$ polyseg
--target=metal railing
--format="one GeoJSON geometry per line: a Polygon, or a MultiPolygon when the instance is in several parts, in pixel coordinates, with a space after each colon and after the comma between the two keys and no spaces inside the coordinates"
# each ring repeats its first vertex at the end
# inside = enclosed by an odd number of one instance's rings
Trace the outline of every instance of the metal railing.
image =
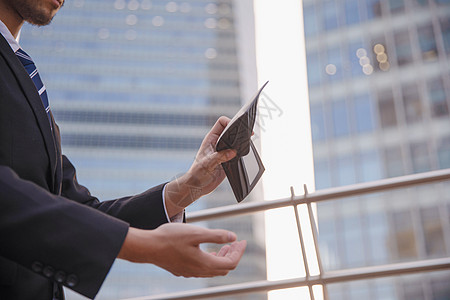
{"type": "Polygon", "coordinates": [[[251,202],[204,210],[190,214],[187,219],[189,223],[247,214],[290,206],[294,208],[297,224],[298,233],[303,255],[306,253],[297,207],[302,204],[306,204],[308,208],[308,213],[314,241],[316,256],[319,267],[319,275],[310,276],[308,268],[308,260],[303,256],[306,273],[305,277],[284,280],[271,281],[267,280],[220,286],[194,290],[128,299],[129,300],[161,300],[176,299],[180,300],[195,299],[203,299],[216,297],[259,292],[267,292],[273,290],[298,287],[309,287],[311,300],[314,300],[313,285],[324,285],[324,299],[328,299],[326,284],[356,280],[369,279],[415,273],[450,269],[450,258],[431,259],[408,262],[333,271],[323,271],[318,246],[318,234],[311,204],[319,202],[352,196],[364,195],[370,193],[379,192],[431,183],[436,183],[441,181],[450,180],[450,169],[435,171],[398,177],[317,191],[309,194],[306,187],[304,195],[295,196],[291,187],[291,198],[280,199],[269,201],[251,202]]]}

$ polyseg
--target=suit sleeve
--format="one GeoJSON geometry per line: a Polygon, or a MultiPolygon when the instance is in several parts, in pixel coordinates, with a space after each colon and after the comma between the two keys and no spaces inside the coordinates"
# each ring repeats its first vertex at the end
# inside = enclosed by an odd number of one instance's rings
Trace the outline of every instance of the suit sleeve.
{"type": "Polygon", "coordinates": [[[66,156],[63,156],[63,178],[62,195],[67,198],[82,204],[90,206],[105,213],[120,219],[130,224],[130,226],[142,229],[154,229],[163,224],[168,222],[163,201],[162,195],[164,184],[154,187],[138,195],[112,200],[99,202],[99,200],[91,195],[88,189],[78,183],[75,168],[66,156]]]}
{"type": "Polygon", "coordinates": [[[128,230],[128,224],[90,207],[50,193],[32,182],[21,179],[13,170],[5,166],[0,166],[0,234],[1,240],[0,255],[52,280],[57,280],[56,275],[61,283],[86,296],[92,298],[96,295],[120,250],[128,230]]]}

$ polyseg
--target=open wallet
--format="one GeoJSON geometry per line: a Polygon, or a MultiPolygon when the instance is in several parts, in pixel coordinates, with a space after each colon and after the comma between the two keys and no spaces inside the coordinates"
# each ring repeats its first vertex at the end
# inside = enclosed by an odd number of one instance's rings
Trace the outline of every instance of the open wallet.
{"type": "Polygon", "coordinates": [[[237,154],[233,159],[222,164],[222,165],[237,201],[240,202],[251,192],[261,177],[265,170],[256,148],[251,139],[253,132],[254,125],[256,120],[258,100],[262,91],[268,82],[266,82],[259,90],[254,97],[239,110],[226,127],[220,136],[216,144],[216,151],[228,149],[232,149],[236,150],[237,154]]]}

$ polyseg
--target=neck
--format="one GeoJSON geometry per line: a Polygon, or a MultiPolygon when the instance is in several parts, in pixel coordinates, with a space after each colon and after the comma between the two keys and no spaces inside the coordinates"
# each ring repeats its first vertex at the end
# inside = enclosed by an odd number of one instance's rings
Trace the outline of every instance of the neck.
{"type": "Polygon", "coordinates": [[[16,10],[9,5],[8,6],[8,1],[6,1],[0,0],[0,19],[6,26],[14,37],[16,39],[24,22],[23,18],[18,14],[16,10]]]}

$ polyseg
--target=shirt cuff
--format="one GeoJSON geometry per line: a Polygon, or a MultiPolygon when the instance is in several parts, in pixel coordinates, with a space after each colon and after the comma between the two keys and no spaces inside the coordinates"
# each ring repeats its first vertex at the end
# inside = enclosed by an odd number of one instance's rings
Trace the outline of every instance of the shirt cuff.
{"type": "Polygon", "coordinates": [[[165,196],[165,189],[167,185],[166,184],[163,188],[162,193],[162,199],[165,213],[168,223],[182,223],[183,221],[184,214],[184,210],[170,218],[167,211],[166,207],[165,196]]]}

